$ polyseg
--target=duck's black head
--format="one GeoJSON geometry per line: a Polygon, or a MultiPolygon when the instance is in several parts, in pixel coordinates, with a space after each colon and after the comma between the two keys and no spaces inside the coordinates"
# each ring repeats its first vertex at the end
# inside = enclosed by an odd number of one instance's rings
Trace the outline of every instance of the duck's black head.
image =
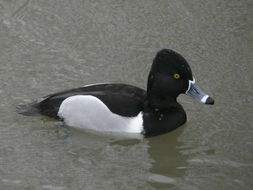
{"type": "Polygon", "coordinates": [[[190,67],[186,60],[178,53],[172,50],[168,49],[164,49],[159,51],[154,59],[149,75],[148,79],[147,94],[149,101],[158,102],[160,101],[163,104],[174,102],[176,102],[178,95],[184,93],[198,100],[203,103],[208,104],[212,104],[214,103],[213,99],[203,92],[196,84],[190,67]]]}

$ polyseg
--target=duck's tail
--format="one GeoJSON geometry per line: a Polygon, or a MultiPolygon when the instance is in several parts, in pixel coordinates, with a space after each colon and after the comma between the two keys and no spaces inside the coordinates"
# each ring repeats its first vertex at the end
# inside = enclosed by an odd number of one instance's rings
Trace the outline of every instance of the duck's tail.
{"type": "Polygon", "coordinates": [[[38,107],[38,101],[36,101],[26,104],[22,104],[17,106],[17,113],[27,116],[35,116],[40,114],[38,107]]]}

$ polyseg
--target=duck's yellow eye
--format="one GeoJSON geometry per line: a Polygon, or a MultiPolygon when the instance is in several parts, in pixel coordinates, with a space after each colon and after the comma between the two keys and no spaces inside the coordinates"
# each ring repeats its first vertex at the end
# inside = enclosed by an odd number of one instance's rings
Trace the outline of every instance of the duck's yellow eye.
{"type": "Polygon", "coordinates": [[[180,78],[180,74],[176,73],[172,76],[176,79],[179,79],[180,78]]]}

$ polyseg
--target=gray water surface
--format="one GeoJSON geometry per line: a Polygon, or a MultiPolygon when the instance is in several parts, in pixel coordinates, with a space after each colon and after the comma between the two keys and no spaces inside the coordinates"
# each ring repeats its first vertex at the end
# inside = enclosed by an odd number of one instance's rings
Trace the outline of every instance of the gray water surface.
{"type": "Polygon", "coordinates": [[[189,190],[253,190],[253,121],[252,117],[253,41],[253,0],[214,0],[210,1],[194,0],[142,0],[138,1],[112,0],[101,1],[83,0],[60,0],[48,1],[26,0],[14,1],[0,0],[0,177],[0,190],[126,190],[152,190],[156,189],[189,190]],[[203,105],[182,94],[179,100],[187,112],[188,122],[184,125],[171,133],[147,139],[129,139],[77,130],[45,117],[26,117],[15,113],[16,106],[47,94],[96,82],[122,82],[146,88],[146,79],[155,53],[162,48],[171,48],[181,53],[189,61],[198,84],[216,100],[214,107],[203,105]]]}

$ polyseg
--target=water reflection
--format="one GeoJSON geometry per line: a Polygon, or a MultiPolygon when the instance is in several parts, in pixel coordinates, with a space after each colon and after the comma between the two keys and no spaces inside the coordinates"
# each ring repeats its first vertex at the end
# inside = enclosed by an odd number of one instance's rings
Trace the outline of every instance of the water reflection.
{"type": "Polygon", "coordinates": [[[186,154],[182,154],[181,151],[186,147],[184,143],[180,142],[178,137],[181,135],[185,127],[184,125],[176,130],[170,133],[159,136],[149,138],[140,140],[141,139],[129,139],[117,140],[110,143],[112,145],[117,145],[127,147],[135,146],[140,145],[138,146],[146,147],[145,151],[146,151],[149,158],[149,163],[150,167],[146,168],[147,176],[147,180],[149,184],[156,188],[161,187],[168,187],[176,185],[177,181],[177,178],[184,176],[188,165],[187,161],[188,157],[186,154]]]}
{"type": "Polygon", "coordinates": [[[150,156],[154,161],[154,162],[150,170],[153,174],[154,173],[170,177],[180,177],[184,175],[186,167],[187,167],[187,156],[179,152],[182,150],[181,148],[184,144],[178,140],[178,138],[182,133],[185,127],[184,125],[176,130],[170,133],[165,134],[158,137],[149,138],[148,141],[149,146],[148,151],[150,156]]]}
{"type": "Polygon", "coordinates": [[[154,137],[147,139],[149,147],[148,152],[153,162],[152,166],[149,171],[151,173],[149,179],[151,184],[156,188],[168,187],[173,186],[177,184],[177,178],[184,176],[188,165],[187,160],[188,156],[181,153],[182,147],[184,147],[184,143],[180,142],[178,137],[181,135],[185,127],[183,126],[170,133],[156,137],[154,137]]]}

